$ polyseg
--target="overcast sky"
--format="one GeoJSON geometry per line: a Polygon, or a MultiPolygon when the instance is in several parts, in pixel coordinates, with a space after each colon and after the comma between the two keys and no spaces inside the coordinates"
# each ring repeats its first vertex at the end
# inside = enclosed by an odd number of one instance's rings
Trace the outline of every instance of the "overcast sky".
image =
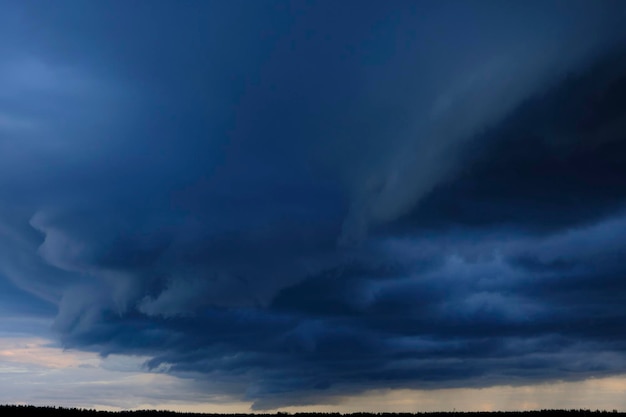
{"type": "Polygon", "coordinates": [[[619,0],[540,0],[282,1],[258,0],[134,1],[0,1],[0,401],[120,409],[147,407],[208,411],[259,410],[421,411],[443,409],[626,408],[626,118],[626,3],[619,0]]]}

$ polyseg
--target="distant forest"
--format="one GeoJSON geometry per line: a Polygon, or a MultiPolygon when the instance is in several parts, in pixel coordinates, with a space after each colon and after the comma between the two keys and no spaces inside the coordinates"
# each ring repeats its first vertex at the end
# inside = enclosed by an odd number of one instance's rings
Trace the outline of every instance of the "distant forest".
{"type": "Polygon", "coordinates": [[[412,417],[416,416],[439,417],[453,417],[459,415],[465,417],[486,417],[490,416],[499,417],[513,416],[518,417],[546,417],[550,416],[577,417],[605,416],[609,415],[616,416],[626,416],[624,412],[582,409],[570,410],[552,410],[505,412],[434,412],[412,413],[349,413],[345,414],[339,413],[288,413],[284,412],[247,414],[235,413],[231,414],[187,413],[168,411],[146,410],[111,412],[86,409],[55,407],[42,407],[19,405],[0,405],[0,415],[34,415],[67,417],[76,416],[104,416],[108,415],[137,417],[146,416],[164,417],[175,416],[208,417],[212,416],[245,417],[262,417],[266,416],[279,417],[291,416],[298,417],[342,417],[346,416],[357,417],[412,417]]]}

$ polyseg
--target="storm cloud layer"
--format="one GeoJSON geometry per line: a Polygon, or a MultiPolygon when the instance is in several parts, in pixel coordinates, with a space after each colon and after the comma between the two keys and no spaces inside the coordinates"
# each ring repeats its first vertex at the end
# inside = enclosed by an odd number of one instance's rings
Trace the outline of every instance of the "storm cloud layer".
{"type": "Polygon", "coordinates": [[[288,405],[328,403],[368,389],[470,387],[575,380],[626,373],[626,82],[625,5],[618,1],[458,2],[454,1],[338,2],[209,1],[187,2],[8,2],[0,2],[0,308],[1,317],[54,317],[54,331],[65,348],[148,357],[146,372],[163,372],[191,380],[205,391],[251,401],[258,410],[288,405]]]}

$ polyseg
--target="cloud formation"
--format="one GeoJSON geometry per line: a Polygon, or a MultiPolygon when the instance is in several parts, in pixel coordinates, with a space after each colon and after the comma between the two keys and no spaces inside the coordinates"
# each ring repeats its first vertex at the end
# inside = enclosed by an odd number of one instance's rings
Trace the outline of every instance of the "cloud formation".
{"type": "Polygon", "coordinates": [[[626,49],[622,47],[624,6],[619,2],[526,2],[516,5],[422,2],[324,4],[320,2],[228,2],[103,4],[66,1],[58,7],[38,2],[0,4],[0,35],[0,51],[0,288],[6,301],[0,315],[54,318],[53,330],[64,347],[110,355],[121,354],[146,358],[145,371],[171,374],[224,398],[250,401],[256,409],[326,403],[369,390],[462,388],[582,380],[625,373],[626,361],[621,333],[626,215],[626,49]]]}

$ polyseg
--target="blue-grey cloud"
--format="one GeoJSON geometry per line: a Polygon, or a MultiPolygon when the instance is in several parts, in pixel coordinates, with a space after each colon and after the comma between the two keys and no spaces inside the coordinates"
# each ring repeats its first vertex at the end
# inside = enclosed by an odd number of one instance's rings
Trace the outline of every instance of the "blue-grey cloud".
{"type": "Polygon", "coordinates": [[[362,3],[278,2],[103,3],[30,1],[0,4],[0,40],[0,78],[0,288],[7,295],[6,314],[55,316],[53,329],[64,346],[107,354],[147,355],[146,369],[187,378],[216,392],[253,401],[257,409],[330,400],[372,388],[406,387],[429,388],[518,384],[615,374],[625,372],[622,299],[626,166],[623,130],[626,112],[623,6],[620,2],[525,2],[520,4],[433,2],[362,3]]]}

